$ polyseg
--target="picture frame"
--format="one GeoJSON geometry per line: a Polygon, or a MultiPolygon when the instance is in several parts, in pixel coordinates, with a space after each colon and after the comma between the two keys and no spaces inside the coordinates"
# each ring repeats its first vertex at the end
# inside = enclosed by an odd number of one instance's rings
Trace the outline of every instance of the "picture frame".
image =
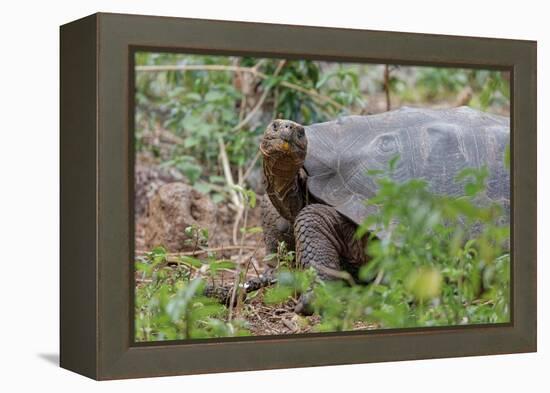
{"type": "Polygon", "coordinates": [[[391,361],[528,352],[537,351],[536,250],[537,169],[536,164],[536,65],[537,47],[534,41],[468,37],[204,20],[164,17],[98,13],[60,27],[61,159],[60,353],[61,367],[98,380],[391,361]],[[511,251],[512,255],[511,322],[507,324],[378,330],[365,332],[321,333],[303,335],[230,338],[158,343],[134,343],[133,338],[133,143],[133,55],[138,49],[205,54],[246,55],[340,61],[469,67],[511,71],[511,251]]]}

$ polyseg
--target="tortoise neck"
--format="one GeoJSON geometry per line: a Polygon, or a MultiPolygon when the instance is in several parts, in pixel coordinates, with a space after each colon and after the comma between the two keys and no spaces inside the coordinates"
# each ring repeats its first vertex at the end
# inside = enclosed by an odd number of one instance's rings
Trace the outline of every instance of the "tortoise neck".
{"type": "Polygon", "coordinates": [[[305,206],[305,191],[304,176],[301,176],[302,164],[296,164],[292,165],[287,159],[281,158],[278,159],[264,156],[263,166],[264,178],[266,192],[274,206],[282,217],[293,223],[298,213],[305,206]]]}

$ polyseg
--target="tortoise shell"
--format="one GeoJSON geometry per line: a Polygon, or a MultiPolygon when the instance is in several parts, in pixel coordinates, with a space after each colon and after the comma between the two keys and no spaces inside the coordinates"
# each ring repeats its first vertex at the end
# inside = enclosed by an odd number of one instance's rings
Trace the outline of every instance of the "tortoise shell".
{"type": "Polygon", "coordinates": [[[387,171],[391,158],[400,155],[392,176],[398,183],[413,178],[425,179],[434,193],[455,196],[464,195],[463,185],[455,182],[456,175],[465,168],[479,168],[486,166],[489,170],[486,194],[489,199],[508,207],[510,198],[510,177],[503,161],[506,147],[509,143],[509,118],[485,113],[466,107],[448,109],[426,109],[404,108],[376,115],[343,117],[334,121],[305,126],[308,143],[308,149],[304,166],[308,175],[307,184],[309,192],[318,200],[334,207],[342,214],[359,225],[369,214],[376,212],[376,207],[365,205],[365,201],[374,196],[377,191],[376,177],[366,174],[371,170],[387,171]]]}

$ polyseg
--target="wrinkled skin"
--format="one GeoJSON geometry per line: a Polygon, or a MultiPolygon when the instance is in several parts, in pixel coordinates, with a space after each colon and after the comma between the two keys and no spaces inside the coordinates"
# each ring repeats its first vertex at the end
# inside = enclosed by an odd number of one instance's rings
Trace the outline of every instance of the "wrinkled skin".
{"type": "MultiPolygon", "coordinates": [[[[322,280],[335,280],[343,270],[356,277],[359,267],[367,262],[364,252],[365,243],[354,238],[356,224],[340,214],[332,207],[315,200],[308,194],[306,185],[307,175],[303,167],[307,151],[307,140],[304,128],[300,125],[289,120],[274,120],[266,129],[260,147],[263,157],[263,167],[266,196],[262,201],[262,221],[267,253],[275,253],[280,240],[285,242],[290,250],[296,250],[296,265],[302,268],[313,267],[322,280]]],[[[303,296],[295,311],[308,315],[311,311],[307,303],[309,296],[303,296]]]]}
{"type": "Polygon", "coordinates": [[[283,120],[274,120],[266,129],[260,147],[264,159],[263,164],[264,177],[266,192],[271,202],[279,214],[290,223],[294,222],[299,212],[306,205],[305,174],[303,167],[307,150],[307,141],[304,128],[295,122],[283,120]]]}

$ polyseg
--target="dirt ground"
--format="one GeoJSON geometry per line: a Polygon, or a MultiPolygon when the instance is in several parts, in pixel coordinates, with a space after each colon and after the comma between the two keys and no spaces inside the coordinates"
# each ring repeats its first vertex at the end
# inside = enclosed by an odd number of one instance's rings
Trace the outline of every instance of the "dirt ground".
{"type": "MultiPolygon", "coordinates": [[[[237,316],[247,321],[249,329],[253,335],[273,335],[303,333],[310,332],[319,321],[318,316],[301,317],[293,312],[296,300],[292,300],[283,305],[271,306],[263,304],[263,299],[265,288],[261,288],[256,292],[248,295],[237,316]]],[[[217,258],[226,258],[249,267],[246,273],[247,279],[255,278],[264,271],[265,267],[265,250],[262,234],[253,234],[246,237],[243,245],[248,248],[239,256],[239,250],[228,249],[216,252],[217,258]]],[[[137,253],[147,249],[145,242],[146,223],[147,217],[142,215],[136,220],[136,232],[135,241],[137,253]]],[[[228,270],[222,272],[216,284],[227,288],[233,285],[235,272],[228,270]]],[[[249,226],[260,226],[259,207],[251,210],[249,214],[249,226]]],[[[231,245],[232,224],[228,222],[217,229],[225,233],[227,245],[231,245]]]]}
{"type": "MultiPolygon", "coordinates": [[[[249,294],[238,310],[236,316],[245,320],[253,336],[309,333],[313,331],[320,322],[320,317],[316,315],[310,316],[300,316],[293,311],[298,299],[292,299],[283,304],[275,305],[264,304],[263,299],[266,288],[262,288],[249,294]]],[[[217,208],[219,213],[214,230],[216,240],[215,244],[208,244],[206,248],[216,249],[215,255],[219,259],[228,259],[241,265],[242,269],[246,269],[247,280],[255,278],[265,271],[267,265],[264,259],[266,254],[262,233],[247,234],[244,239],[242,252],[232,243],[233,215],[226,205],[220,203],[217,208]]],[[[149,249],[147,242],[148,220],[152,220],[146,207],[136,213],[135,238],[136,257],[149,249]]],[[[216,280],[216,284],[225,287],[232,287],[237,271],[223,270],[216,280]]],[[[247,227],[261,227],[260,206],[248,211],[247,227]]],[[[151,185],[153,181],[146,181],[147,192],[139,190],[140,195],[148,194],[145,201],[139,201],[140,205],[147,205],[150,198],[154,197],[156,190],[151,185]]],[[[172,180],[167,177],[162,182],[163,175],[153,175],[154,182],[168,183],[172,180]]],[[[150,174],[159,170],[151,163],[140,163],[147,166],[146,170],[150,174]]],[[[357,323],[356,329],[371,329],[376,327],[357,323]]],[[[136,285],[144,285],[138,279],[136,285]]],[[[171,253],[174,257],[180,253],[171,253]]],[[[189,250],[183,254],[190,254],[189,250]]],[[[179,178],[174,180],[181,182],[179,178]]],[[[174,264],[174,274],[176,269],[174,264]]]]}

